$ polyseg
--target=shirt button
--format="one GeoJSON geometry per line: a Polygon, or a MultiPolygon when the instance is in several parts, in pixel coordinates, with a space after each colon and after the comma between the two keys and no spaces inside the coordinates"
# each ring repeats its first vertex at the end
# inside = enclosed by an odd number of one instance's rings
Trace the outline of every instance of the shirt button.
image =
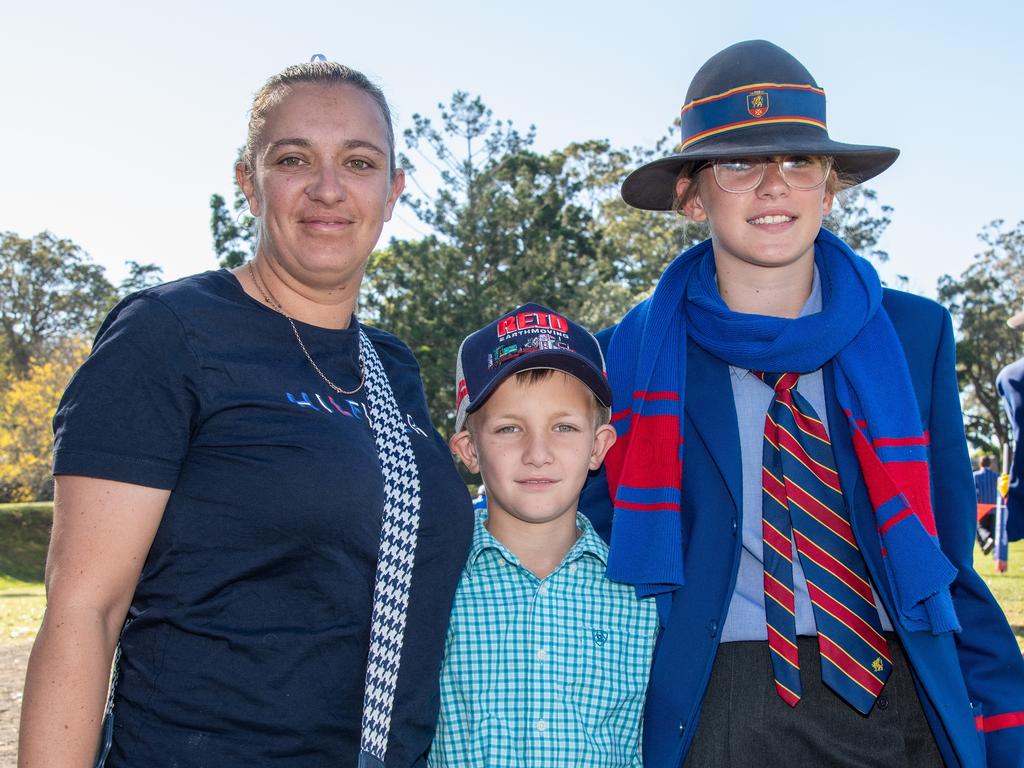
{"type": "Polygon", "coordinates": [[[886,696],[879,696],[877,700],[877,705],[880,710],[885,710],[889,708],[889,702],[886,696]]]}
{"type": "Polygon", "coordinates": [[[568,569],[569,573],[575,573],[577,569],[577,564],[578,563],[574,562],[568,566],[568,569]]]}
{"type": "Polygon", "coordinates": [[[548,652],[543,648],[536,651],[536,660],[543,662],[548,659],[548,652]]]}
{"type": "Polygon", "coordinates": [[[549,589],[546,583],[542,583],[538,589],[538,593],[540,596],[544,596],[548,594],[549,589]]]}
{"type": "Polygon", "coordinates": [[[542,718],[537,721],[536,726],[537,731],[542,732],[546,731],[547,727],[546,721],[542,718]]]}

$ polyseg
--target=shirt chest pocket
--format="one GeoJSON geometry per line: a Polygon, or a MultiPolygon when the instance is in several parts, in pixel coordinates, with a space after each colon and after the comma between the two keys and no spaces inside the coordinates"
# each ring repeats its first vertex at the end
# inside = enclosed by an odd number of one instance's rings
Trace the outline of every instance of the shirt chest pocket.
{"type": "Polygon", "coordinates": [[[560,669],[561,681],[567,702],[571,704],[581,725],[590,733],[630,733],[638,723],[646,689],[650,663],[651,639],[636,631],[631,631],[620,625],[612,626],[585,622],[572,626],[561,627],[562,653],[566,663],[560,669]]]}

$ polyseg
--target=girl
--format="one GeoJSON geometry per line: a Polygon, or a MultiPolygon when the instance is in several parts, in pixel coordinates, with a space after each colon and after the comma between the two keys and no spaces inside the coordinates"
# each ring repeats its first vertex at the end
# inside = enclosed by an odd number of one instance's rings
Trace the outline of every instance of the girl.
{"type": "Polygon", "coordinates": [[[716,54],[695,74],[682,109],[682,150],[634,171],[622,185],[625,202],[649,210],[675,209],[710,226],[711,237],[670,264],[654,293],[604,334],[619,439],[606,460],[607,475],[589,486],[582,506],[606,532],[614,509],[608,574],[657,597],[662,625],[645,712],[644,757],[647,766],[879,765],[985,765],[1019,765],[1024,751],[1024,664],[1005,619],[971,564],[974,498],[957,390],[951,322],[945,310],[929,300],[882,288],[873,268],[821,225],[838,190],[876,176],[896,160],[897,149],[834,142],[825,128],[825,94],[794,56],[766,41],[747,41],[716,54]]]}

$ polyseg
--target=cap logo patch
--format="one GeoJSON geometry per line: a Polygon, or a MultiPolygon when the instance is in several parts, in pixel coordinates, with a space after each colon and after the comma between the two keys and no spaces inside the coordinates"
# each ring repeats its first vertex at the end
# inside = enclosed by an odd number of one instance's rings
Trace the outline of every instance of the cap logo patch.
{"type": "Polygon", "coordinates": [[[762,118],[769,110],[769,100],[768,93],[762,89],[746,94],[747,110],[749,114],[756,118],[762,118]]]}
{"type": "Polygon", "coordinates": [[[534,328],[548,328],[563,333],[568,333],[568,323],[565,318],[554,313],[544,312],[521,312],[502,319],[498,325],[498,334],[499,338],[514,332],[534,328]]]}
{"type": "Polygon", "coordinates": [[[566,351],[574,351],[568,343],[560,340],[553,334],[540,332],[523,344],[513,342],[501,345],[488,354],[488,369],[492,369],[528,353],[546,350],[560,349],[566,351]]]}

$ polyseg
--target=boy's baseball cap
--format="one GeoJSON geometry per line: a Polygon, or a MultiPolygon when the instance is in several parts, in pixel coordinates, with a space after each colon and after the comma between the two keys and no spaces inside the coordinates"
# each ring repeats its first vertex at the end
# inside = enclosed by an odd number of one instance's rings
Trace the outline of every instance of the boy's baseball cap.
{"type": "Polygon", "coordinates": [[[604,406],[611,406],[612,393],[604,371],[604,359],[598,342],[586,329],[548,308],[535,303],[526,303],[508,312],[463,340],[457,358],[456,385],[456,432],[463,430],[467,415],[479,408],[503,381],[517,372],[534,369],[553,369],[572,375],[588,387],[604,406]]]}

